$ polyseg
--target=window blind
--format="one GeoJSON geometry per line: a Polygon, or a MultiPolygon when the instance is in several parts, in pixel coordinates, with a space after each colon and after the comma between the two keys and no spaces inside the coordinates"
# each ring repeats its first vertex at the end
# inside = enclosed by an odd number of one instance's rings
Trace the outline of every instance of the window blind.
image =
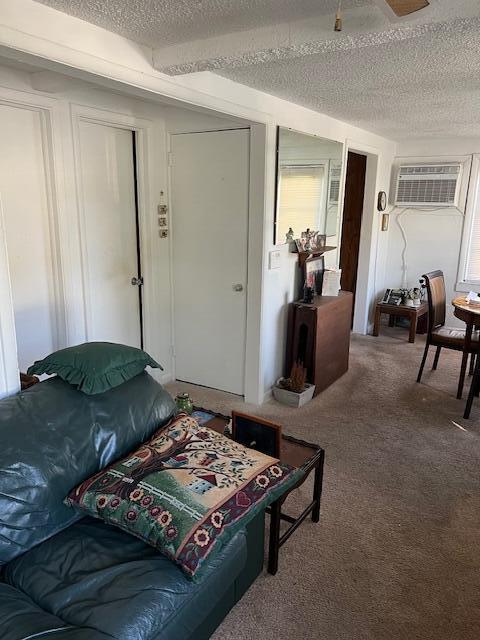
{"type": "Polygon", "coordinates": [[[324,166],[282,166],[279,172],[279,203],[277,215],[277,236],[280,241],[284,240],[289,228],[293,229],[295,237],[300,237],[300,233],[308,228],[318,230],[324,175],[324,166]]]}
{"type": "Polygon", "coordinates": [[[466,279],[467,282],[473,282],[477,283],[480,282],[480,204],[477,200],[477,207],[474,213],[469,249],[467,258],[466,279]]]}
{"type": "Polygon", "coordinates": [[[480,155],[474,155],[473,158],[470,184],[467,199],[466,223],[469,223],[469,234],[465,240],[467,244],[465,255],[465,262],[463,266],[464,271],[462,280],[465,284],[480,285],[480,155]]]}

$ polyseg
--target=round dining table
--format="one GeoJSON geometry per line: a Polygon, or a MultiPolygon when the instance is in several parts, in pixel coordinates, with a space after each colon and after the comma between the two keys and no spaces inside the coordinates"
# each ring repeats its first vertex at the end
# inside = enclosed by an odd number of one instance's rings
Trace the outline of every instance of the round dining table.
{"type": "MultiPolygon", "coordinates": [[[[466,324],[466,329],[465,344],[463,352],[463,358],[465,363],[467,362],[474,329],[480,326],[480,304],[468,302],[464,295],[456,298],[452,302],[455,316],[466,324]]],[[[474,397],[480,389],[480,355],[477,355],[471,384],[464,414],[464,418],[469,419],[474,397]]]]}

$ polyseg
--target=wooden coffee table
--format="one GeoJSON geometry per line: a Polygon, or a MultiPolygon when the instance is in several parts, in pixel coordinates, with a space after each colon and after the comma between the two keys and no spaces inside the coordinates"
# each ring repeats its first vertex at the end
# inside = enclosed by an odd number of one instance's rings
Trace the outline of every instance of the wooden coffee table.
{"type": "MultiPolygon", "coordinates": [[[[270,515],[269,551],[267,569],[269,573],[275,575],[278,569],[278,560],[280,548],[311,513],[312,522],[319,522],[325,453],[323,449],[317,445],[306,442],[287,435],[282,435],[280,451],[280,457],[281,461],[302,470],[302,474],[297,482],[283,493],[267,510],[270,515]],[[290,493],[302,485],[313,471],[314,473],[314,482],[312,500],[297,518],[282,512],[282,506],[290,493]],[[281,535],[280,526],[282,520],[290,524],[287,530],[281,535]]],[[[220,414],[215,414],[207,409],[194,408],[197,410],[212,413],[214,417],[203,424],[209,428],[226,435],[225,430],[230,421],[230,417],[220,414]]]]}
{"type": "MultiPolygon", "coordinates": [[[[379,332],[381,315],[385,314],[390,316],[389,326],[394,326],[394,321],[395,317],[407,317],[410,321],[409,342],[414,344],[417,331],[418,320],[427,314],[428,314],[428,304],[424,302],[418,306],[394,305],[380,302],[376,304],[373,336],[378,336],[379,332]]],[[[425,333],[426,329],[423,331],[425,333]]]]}

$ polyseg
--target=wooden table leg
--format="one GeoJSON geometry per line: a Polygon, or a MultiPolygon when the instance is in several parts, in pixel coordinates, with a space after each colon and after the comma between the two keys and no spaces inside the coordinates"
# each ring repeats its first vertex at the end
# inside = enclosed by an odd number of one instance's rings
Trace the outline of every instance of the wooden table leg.
{"type": "Polygon", "coordinates": [[[390,314],[389,317],[389,327],[394,327],[395,325],[395,316],[394,316],[390,314]]]}
{"type": "Polygon", "coordinates": [[[323,474],[325,454],[323,450],[321,456],[315,469],[314,481],[313,498],[315,504],[312,513],[312,521],[318,523],[320,518],[320,510],[321,498],[323,482],[323,474]]]}
{"type": "Polygon", "coordinates": [[[463,394],[463,390],[470,349],[473,328],[473,324],[467,324],[466,328],[466,332],[463,353],[462,361],[457,392],[457,399],[461,399],[463,394]]]}
{"type": "Polygon", "coordinates": [[[416,312],[413,312],[410,316],[410,321],[409,342],[414,344],[416,335],[417,327],[418,317],[416,312]]]}
{"type": "Polygon", "coordinates": [[[464,414],[464,419],[469,419],[473,402],[474,397],[477,389],[480,384],[480,357],[477,355],[475,366],[475,370],[472,379],[469,393],[464,414]]]}
{"type": "Polygon", "coordinates": [[[373,332],[373,336],[378,337],[379,333],[379,328],[381,316],[381,308],[377,305],[376,309],[375,310],[374,325],[373,332]]]}
{"type": "Polygon", "coordinates": [[[270,574],[275,575],[278,570],[278,561],[280,545],[279,544],[280,537],[281,505],[281,501],[278,500],[271,504],[270,521],[269,552],[267,569],[270,574]]]}

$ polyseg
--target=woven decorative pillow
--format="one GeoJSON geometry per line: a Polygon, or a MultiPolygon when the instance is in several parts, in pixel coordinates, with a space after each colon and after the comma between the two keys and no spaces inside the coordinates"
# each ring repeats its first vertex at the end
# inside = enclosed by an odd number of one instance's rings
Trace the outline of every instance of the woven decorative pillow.
{"type": "Polygon", "coordinates": [[[197,423],[192,417],[181,414],[133,453],[90,478],[69,493],[66,502],[93,516],[133,534],[159,550],[179,565],[189,577],[196,577],[205,558],[233,535],[262,509],[279,497],[298,477],[301,472],[268,456],[247,448],[197,423]]]}
{"type": "Polygon", "coordinates": [[[163,368],[145,352],[137,348],[120,344],[105,342],[90,342],[56,351],[42,360],[35,362],[28,370],[28,375],[56,374],[65,381],[77,387],[80,391],[90,395],[102,393],[127,381],[139,374],[148,366],[161,369],[163,368]]]}

